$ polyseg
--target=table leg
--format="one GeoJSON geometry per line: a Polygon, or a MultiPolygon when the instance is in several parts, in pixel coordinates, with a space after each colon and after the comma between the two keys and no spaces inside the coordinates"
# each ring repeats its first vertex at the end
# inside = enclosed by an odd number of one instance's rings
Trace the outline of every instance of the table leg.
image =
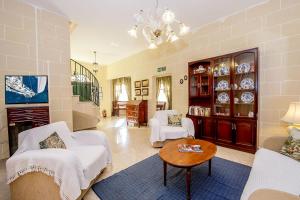
{"type": "Polygon", "coordinates": [[[164,168],[164,186],[166,186],[166,185],[167,181],[166,183],[167,171],[167,163],[165,162],[163,162],[164,168]]]}
{"type": "Polygon", "coordinates": [[[187,191],[186,198],[188,200],[192,199],[191,198],[190,186],[191,184],[191,168],[187,168],[186,171],[186,191],[187,189],[186,193],[187,191]]]}
{"type": "Polygon", "coordinates": [[[212,160],[210,158],[209,163],[209,171],[208,175],[211,176],[211,164],[212,160]]]}

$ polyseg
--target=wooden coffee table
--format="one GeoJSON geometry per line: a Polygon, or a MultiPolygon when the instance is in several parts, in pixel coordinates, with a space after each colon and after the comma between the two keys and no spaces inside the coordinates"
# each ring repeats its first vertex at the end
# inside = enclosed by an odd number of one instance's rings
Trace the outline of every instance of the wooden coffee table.
{"type": "Polygon", "coordinates": [[[159,152],[159,157],[163,160],[164,172],[164,186],[166,186],[167,180],[166,182],[167,174],[167,164],[175,167],[182,168],[186,168],[186,188],[187,192],[186,196],[188,200],[191,199],[190,189],[191,179],[191,168],[195,166],[199,165],[207,161],[209,161],[208,175],[211,176],[211,169],[212,159],[216,153],[217,149],[215,144],[203,140],[193,139],[182,139],[174,141],[165,144],[164,146],[159,152]],[[203,151],[202,153],[186,152],[178,152],[178,144],[196,144],[200,145],[203,151]]]}

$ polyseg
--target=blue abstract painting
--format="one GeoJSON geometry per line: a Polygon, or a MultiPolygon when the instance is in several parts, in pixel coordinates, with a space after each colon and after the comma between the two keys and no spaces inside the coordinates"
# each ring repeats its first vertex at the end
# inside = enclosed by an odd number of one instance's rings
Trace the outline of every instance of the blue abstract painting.
{"type": "Polygon", "coordinates": [[[5,103],[8,104],[21,104],[42,103],[48,103],[48,83],[47,76],[5,76],[5,103]]]}

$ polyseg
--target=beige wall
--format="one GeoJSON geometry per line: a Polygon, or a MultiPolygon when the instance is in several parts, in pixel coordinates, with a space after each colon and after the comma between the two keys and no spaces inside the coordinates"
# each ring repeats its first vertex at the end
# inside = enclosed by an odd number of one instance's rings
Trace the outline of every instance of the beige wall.
{"type": "MultiPolygon", "coordinates": [[[[69,65],[70,53],[68,22],[66,18],[57,15],[43,10],[37,9],[20,1],[14,0],[0,0],[0,91],[0,159],[8,156],[8,136],[7,132],[6,107],[4,100],[4,75],[18,74],[31,75],[39,74],[43,75],[45,74],[49,76],[49,95],[50,117],[51,122],[63,120],[67,122],[70,128],[72,128],[72,100],[70,78],[70,69],[69,65]]],[[[21,107],[26,105],[17,105],[21,107]]]]}
{"type": "MultiPolygon", "coordinates": [[[[150,79],[150,88],[153,84],[153,76],[160,75],[156,71],[156,67],[167,66],[167,73],[173,75],[173,107],[186,115],[188,107],[188,84],[186,80],[183,85],[179,85],[179,81],[187,72],[187,62],[197,60],[255,47],[259,47],[259,76],[260,80],[259,85],[259,138],[260,142],[268,136],[280,134],[286,134],[286,125],[279,121],[288,107],[289,102],[300,100],[300,9],[300,0],[270,0],[269,2],[247,9],[221,20],[216,21],[201,28],[195,32],[191,33],[183,39],[173,44],[165,44],[155,50],[147,50],[119,61],[108,66],[107,75],[107,79],[111,79],[126,76],[131,76],[133,81],[147,78],[150,79]]],[[[151,92],[149,97],[152,114],[154,109],[154,99],[151,92]]]]}

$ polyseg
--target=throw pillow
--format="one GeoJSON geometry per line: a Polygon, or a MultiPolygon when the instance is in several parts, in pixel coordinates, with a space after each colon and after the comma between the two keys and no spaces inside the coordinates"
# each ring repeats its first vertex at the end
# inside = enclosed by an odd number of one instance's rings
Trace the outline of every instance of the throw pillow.
{"type": "Polygon", "coordinates": [[[55,131],[54,133],[53,133],[48,137],[44,140],[40,142],[39,141],[40,149],[55,148],[59,148],[66,149],[65,143],[63,141],[55,131]]]}
{"type": "Polygon", "coordinates": [[[300,161],[300,140],[297,140],[295,139],[291,136],[289,136],[287,140],[282,147],[280,151],[281,154],[288,156],[296,160],[300,161]]]}
{"type": "Polygon", "coordinates": [[[168,118],[168,126],[182,126],[181,119],[182,119],[182,115],[181,114],[179,115],[169,115],[168,118]]]}

